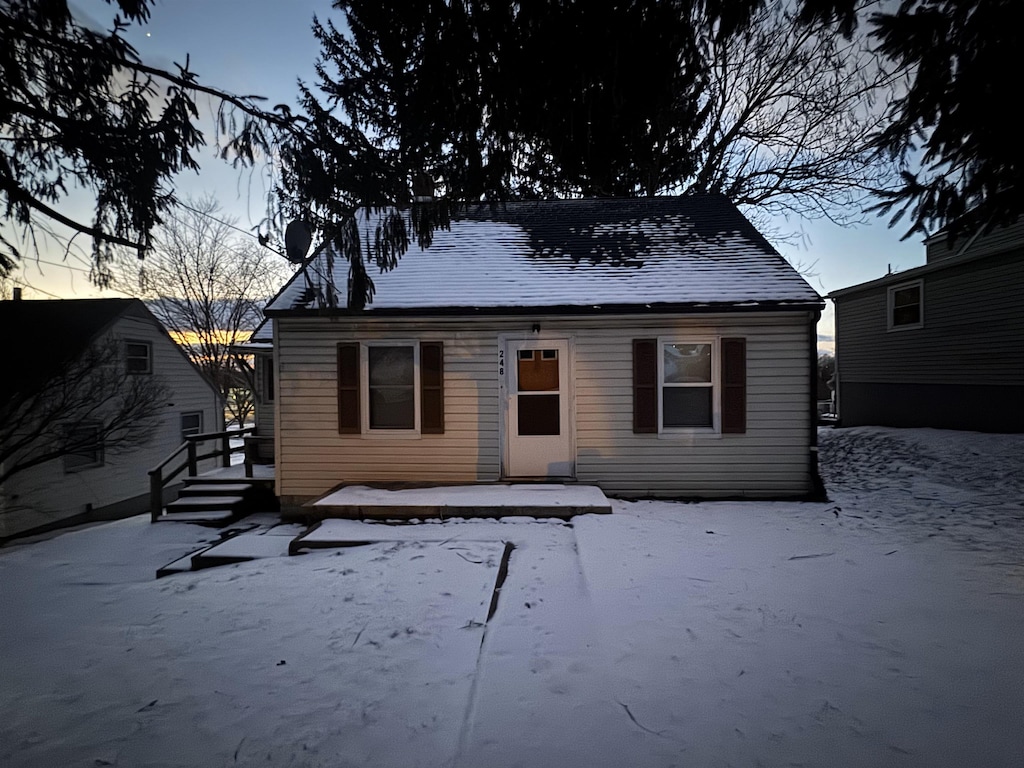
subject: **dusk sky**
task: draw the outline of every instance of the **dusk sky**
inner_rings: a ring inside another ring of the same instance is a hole
[[[157,0],[149,25],[132,29],[127,36],[147,63],[166,68],[190,55],[190,66],[202,82],[238,93],[266,96],[268,107],[280,103],[295,104],[297,78],[314,83],[313,67],[320,50],[311,32],[312,15],[339,20],[340,14],[332,10],[329,0],[293,0],[287,3],[263,0],[230,3],[199,0]],[[790,261],[816,274],[808,278],[819,294],[883,276],[889,269],[904,270],[924,263],[924,249],[919,237],[900,242],[904,229],[890,229],[882,219],[869,226],[844,229],[822,221],[789,221],[779,222],[780,231],[804,231],[808,243],[800,246],[775,244]],[[227,216],[234,217],[242,229],[249,229],[261,219],[264,189],[259,180],[233,170],[213,158],[212,146],[203,150],[204,164],[202,174],[185,173],[177,179],[179,195],[214,193]],[[63,265],[24,263],[20,277],[29,285],[53,295],[68,298],[104,295],[88,283],[87,264],[72,257]],[[73,5],[100,26],[109,27],[110,7],[100,0],[81,0]],[[822,336],[832,335],[831,307],[818,328]],[[60,263],[62,253],[43,258]],[[44,298],[32,291],[26,292],[27,297]]]

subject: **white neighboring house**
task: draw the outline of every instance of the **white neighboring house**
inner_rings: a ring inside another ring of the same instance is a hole
[[[115,350],[116,364],[124,366],[124,382],[133,377],[151,377],[163,400],[155,410],[154,426],[141,444],[125,449],[100,442],[16,473],[0,486],[0,539],[69,519],[111,519],[144,512],[148,509],[149,471],[182,445],[185,435],[220,431],[224,429],[223,402],[213,386],[187,358],[140,299],[134,299],[98,299],[92,300],[0,301],[0,325],[7,333],[6,371],[0,390],[4,409],[17,399],[42,390],[47,382],[63,381],[64,373],[100,348]],[[74,423],[61,424],[61,430],[94,431],[112,411],[110,405],[91,412],[76,411]],[[18,458],[7,456],[7,468]]]
[[[347,262],[323,251],[302,268],[264,310],[270,321],[254,338],[274,378],[273,422],[266,418],[269,401],[262,397],[264,439],[274,430],[278,495],[285,504],[301,504],[347,482],[465,483],[531,480],[591,483],[620,496],[803,498],[821,491],[816,466],[816,326],[823,300],[725,197],[717,195],[654,198],[546,201],[474,205],[461,209],[425,250],[413,243],[394,270],[380,274],[369,264],[376,291],[366,309],[350,309],[346,302]],[[357,224],[364,249],[378,234],[382,215],[408,216],[406,211],[359,215]]]

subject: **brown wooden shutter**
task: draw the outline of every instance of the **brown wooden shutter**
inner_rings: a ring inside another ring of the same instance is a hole
[[[359,373],[360,345],[356,343],[338,343],[337,348],[338,421],[338,431],[342,434],[359,434],[361,430],[360,403],[360,377]]]
[[[633,433],[658,433],[658,410],[657,351],[658,345],[656,339],[633,339]]]
[[[745,433],[746,429],[746,343],[744,338],[723,338],[721,342],[722,386],[722,420],[721,429],[722,433]]]
[[[444,434],[443,342],[420,342],[421,432],[425,434]]]

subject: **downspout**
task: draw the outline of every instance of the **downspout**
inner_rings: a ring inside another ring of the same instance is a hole
[[[841,426],[842,422],[840,371],[840,361],[838,345],[839,309],[838,301],[834,298],[832,299],[834,310],[834,323],[835,329],[834,333],[835,345],[833,354],[834,364],[834,368],[833,379],[834,383],[833,394],[834,396],[833,411],[835,418],[834,427]]]
[[[811,481],[812,487],[810,494],[810,501],[827,501],[827,493],[819,471],[817,429],[818,416],[817,409],[817,337],[816,328],[821,316],[821,309],[810,312],[811,321],[808,325],[809,359],[809,405],[810,419],[809,430],[808,475]]]

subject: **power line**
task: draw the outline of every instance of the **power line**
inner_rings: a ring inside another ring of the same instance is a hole
[[[54,262],[38,258],[34,258],[31,262],[53,266],[71,271],[87,274],[91,274],[91,270],[73,266],[64,263]],[[56,299],[66,298],[36,287],[32,285],[22,276],[21,280],[24,288],[25,287]],[[133,294],[118,288],[108,286],[103,290],[109,290],[129,297],[136,298]]]
[[[28,289],[45,295],[54,299],[62,299],[63,297],[35,287],[26,281],[22,279],[16,287]]]
[[[54,262],[36,258],[30,260],[35,263],[43,264],[73,271],[89,274],[91,270],[69,265],[65,263]]]
[[[253,239],[257,240],[262,246],[264,244],[257,235],[248,230],[245,230],[229,222],[214,216],[209,213],[193,207],[184,202],[178,201],[178,205],[192,212],[202,216]]]

